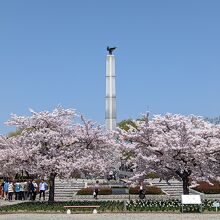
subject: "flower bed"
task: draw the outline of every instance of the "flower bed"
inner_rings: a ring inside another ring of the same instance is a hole
[[[43,203],[39,202],[29,202],[21,203],[13,205],[5,206],[0,207],[0,214],[3,213],[29,212],[34,213],[32,212],[42,213],[40,212],[53,213],[65,213],[66,211],[65,206],[97,205],[101,207],[97,211],[101,213],[110,212],[121,212],[119,213],[125,212],[181,212],[181,200],[176,200],[156,201],[152,200],[142,201],[138,200],[132,201],[126,202],[126,203],[118,201],[83,201],[61,202],[48,203],[46,202]],[[214,200],[202,200],[203,206],[202,210],[206,212],[215,212],[215,208],[212,207]],[[185,212],[199,212],[199,205],[185,205],[184,208]],[[80,213],[91,213],[91,209],[78,209],[76,208],[71,210],[71,212]],[[219,214],[220,213],[220,209],[218,209]],[[220,202],[220,200],[217,201]]]
[[[0,213],[6,213],[27,212],[35,212],[39,213],[43,212],[62,213],[66,213],[66,208],[63,207],[66,206],[84,206],[97,205],[101,207],[97,210],[100,212],[122,212],[124,209],[124,204],[123,202],[115,201],[75,201],[71,202],[56,202],[52,203],[44,202],[43,203],[39,202],[29,202],[21,203],[13,205],[5,206],[0,207]],[[80,213],[91,213],[91,209],[89,208],[83,208],[85,209],[77,208],[79,209],[75,208],[71,210],[71,212]]]
[[[92,187],[87,187],[89,188],[84,188],[78,191],[77,194],[78,195],[92,195],[94,190]],[[99,189],[99,195],[111,195],[112,193],[112,189],[108,187],[103,187]]]
[[[177,200],[157,201],[152,200],[142,201],[139,200],[135,201],[131,201],[126,203],[126,209],[129,211],[135,211],[139,212],[143,211],[154,212],[160,211],[167,212],[177,212],[181,211],[182,206],[181,201],[177,199]],[[202,203],[202,210],[205,211],[215,211],[217,210],[213,207],[212,207],[214,200],[203,200]],[[200,205],[195,205],[191,204],[193,205],[184,205],[184,208],[185,212],[199,212],[200,210]],[[218,212],[220,212],[220,209],[218,209]]]
[[[154,195],[161,195],[165,194],[161,189],[161,188],[154,186],[145,186],[144,189],[145,194]],[[131,194],[139,194],[140,188],[141,187],[137,186],[135,187],[130,187],[129,192]]]
[[[200,184],[200,185],[196,187],[192,188],[193,189],[200,192],[207,194],[219,194],[220,192],[220,183],[216,181],[212,181],[212,183],[213,185],[210,184],[206,182],[202,181],[198,183]]]

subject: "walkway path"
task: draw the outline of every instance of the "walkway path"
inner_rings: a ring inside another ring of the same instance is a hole
[[[220,218],[220,214],[152,214],[145,214],[141,213],[143,214],[73,214],[69,215],[65,214],[14,214],[0,215],[0,220],[53,220],[104,220],[115,220],[113,219],[122,220],[134,220],[132,219],[139,220],[219,220]]]
[[[0,207],[3,206],[8,205],[12,205],[20,203],[29,202],[29,200],[21,200],[23,201],[17,200],[13,200],[9,202],[8,200],[2,200],[1,198],[0,203]]]

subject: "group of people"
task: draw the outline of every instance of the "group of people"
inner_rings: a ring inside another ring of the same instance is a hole
[[[1,192],[1,197],[6,200],[12,201],[13,199],[18,200],[29,200],[27,199],[34,201],[36,200],[36,196],[39,191],[39,200],[41,200],[42,196],[44,201],[45,201],[45,192],[48,188],[48,184],[42,179],[39,185],[37,183],[35,180],[23,181],[18,181],[14,182],[9,180],[4,180],[1,185],[1,189],[2,193]]]

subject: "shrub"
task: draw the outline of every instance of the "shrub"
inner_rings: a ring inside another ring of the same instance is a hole
[[[93,195],[93,193],[94,189],[90,187],[86,188],[84,188],[78,191],[77,194],[78,195]],[[112,189],[108,187],[102,187],[104,188],[100,188],[99,195],[111,195],[112,193]]]
[[[194,190],[207,194],[219,194],[220,192],[220,183],[217,181],[211,181],[213,185],[210,184],[206,182],[202,181],[198,183],[200,184],[200,185],[193,188]]]
[[[153,172],[146,174],[146,178],[149,178],[154,179],[159,178],[159,175],[156,173]]]
[[[144,190],[145,194],[157,195],[161,195],[164,194],[162,190],[161,189],[161,188],[154,186],[146,186],[145,188],[144,186]],[[139,186],[135,186],[137,187],[132,187],[129,189],[129,193],[132,194],[139,194],[140,189]]]

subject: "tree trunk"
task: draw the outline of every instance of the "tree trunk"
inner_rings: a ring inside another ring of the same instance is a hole
[[[185,195],[189,195],[189,176],[191,175],[191,171],[190,170],[188,171],[184,170],[183,172],[177,171],[175,172],[181,177],[183,184],[183,194]]]
[[[182,178],[183,184],[183,194],[185,195],[189,195],[189,178],[188,177],[190,176],[187,176]]]
[[[55,188],[55,180],[56,174],[55,173],[51,173],[49,177],[49,197],[48,202],[54,202],[54,198]]]

